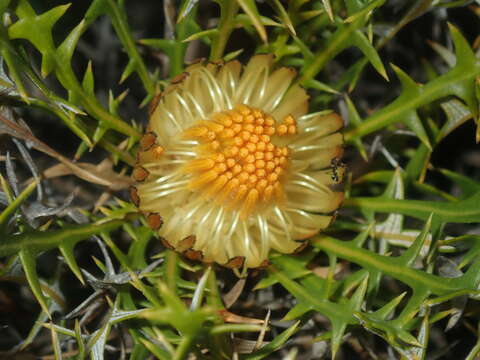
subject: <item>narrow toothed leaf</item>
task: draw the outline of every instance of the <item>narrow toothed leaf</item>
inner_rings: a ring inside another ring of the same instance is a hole
[[[439,134],[437,135],[438,141],[446,136],[458,127],[464,123],[472,117],[472,113],[466,105],[457,99],[452,99],[444,102],[440,105],[444,111],[447,118],[446,122],[441,129]]]
[[[380,255],[365,249],[353,247],[351,243],[341,241],[322,235],[315,239],[313,245],[327,252],[334,251],[338,257],[351,261],[364,267],[369,270],[380,271],[401,281],[414,289],[425,289],[424,292],[417,291],[415,294],[415,302],[407,310],[407,315],[411,314],[411,309],[413,308],[418,310],[417,306],[421,305],[426,297],[430,294],[443,295],[451,293],[466,288],[458,278],[445,278],[418,270],[412,268],[402,267],[398,258],[390,256]],[[287,287],[296,296],[301,296],[306,299],[312,297],[299,290],[289,280],[277,273],[277,277],[282,280],[282,285]],[[468,290],[476,289],[474,283],[480,277],[480,273],[477,273],[475,278],[468,280]],[[472,266],[477,270],[476,266]]]
[[[181,41],[184,42],[189,42],[194,40],[201,39],[207,43],[208,44],[212,43],[211,42],[211,38],[218,36],[219,32],[218,29],[214,28],[216,29],[210,29],[198,32],[193,34]],[[162,48],[168,48],[172,45],[167,41],[165,42],[157,42],[157,47]],[[164,39],[160,39],[158,40],[162,40]]]
[[[306,268],[307,264],[312,260],[316,252],[312,251],[307,254],[303,255],[298,255],[294,257],[288,256],[283,255],[278,257],[272,258],[272,262],[283,270],[285,274],[292,279],[300,278],[306,275],[311,274],[311,270]],[[277,278],[273,275],[269,275],[260,280],[255,287],[255,289],[260,289],[265,288],[274,284],[278,282]]]
[[[447,202],[416,200],[393,200],[382,199],[377,197],[373,198],[352,198],[345,200],[345,205],[363,208],[363,210],[374,210],[380,212],[395,212],[421,219],[426,221],[432,213],[437,216],[439,221],[443,222],[466,223],[474,223],[480,221],[480,210],[477,203],[480,199],[480,191],[469,198],[453,203]]]
[[[394,173],[385,189],[383,196],[384,198],[397,199],[404,199],[404,182],[402,176],[401,169],[397,168]],[[396,229],[400,229],[401,225],[396,227]]]
[[[390,64],[395,73],[400,81],[402,85],[402,90],[405,92],[409,92],[407,93],[411,96],[418,96],[421,92],[421,85],[416,82],[409,76],[400,68],[394,64]]]
[[[40,311],[33,325],[30,329],[28,334],[21,343],[17,345],[19,350],[23,351],[29,347],[37,338],[40,332],[44,328],[44,324],[49,321],[49,315],[43,311]],[[49,306],[49,313],[52,314],[57,311],[62,312],[64,309],[55,301],[51,299],[46,299]]]
[[[77,343],[78,355],[77,355],[79,359],[84,359],[85,357],[85,344],[83,340],[82,335],[80,324],[78,320],[79,319],[75,319],[74,332],[75,330],[75,338]]]
[[[1,187],[3,191],[6,202],[8,204],[14,201],[14,196],[13,191],[10,185],[7,180],[3,177],[1,173],[0,174],[0,181]]]
[[[293,41],[298,47],[303,56],[303,60],[306,64],[310,62],[314,59],[315,55],[310,48],[300,37],[294,36]],[[307,84],[313,85],[321,83],[317,80],[313,79],[309,79],[304,83]],[[325,86],[329,86],[327,85],[325,84]]]
[[[457,96],[465,102],[469,109],[473,118],[477,123],[479,112],[479,102],[477,96],[476,85],[476,81],[473,79],[466,79],[466,80],[459,82],[458,86],[450,88],[452,94]],[[453,69],[456,73],[460,74],[464,71],[464,67],[457,67]],[[463,66],[469,66],[468,64]]]
[[[27,0],[20,0],[16,10],[19,20],[10,26],[8,30],[11,38],[23,38],[29,40],[38,48],[44,50],[49,50],[53,49],[52,29],[55,24],[70,6],[70,4],[60,5],[40,15],[37,15]],[[36,31],[32,31],[33,28]]]
[[[458,28],[450,23],[448,23],[449,28],[455,48],[456,59],[457,61],[457,66],[475,66],[478,61],[472,49],[464,37],[458,29]]]
[[[93,333],[88,343],[87,348],[91,349],[91,353],[92,359],[97,360],[104,360],[104,354],[108,336],[110,332],[111,326],[108,321],[103,327]]]
[[[421,107],[448,96],[454,95],[460,98],[467,103],[474,118],[478,118],[478,103],[475,92],[475,79],[480,75],[480,64],[473,54],[473,52],[464,38],[455,27],[450,26],[452,37],[454,41],[457,60],[455,67],[446,73],[421,86],[421,92],[413,86],[409,86],[409,91],[402,91],[402,94],[394,101],[369,117],[357,128],[353,128],[345,133],[345,137],[348,142],[396,122],[403,122],[405,114],[415,111]],[[402,75],[397,71],[399,77]]]
[[[398,319],[390,321],[386,321],[378,319],[374,314],[367,314],[359,312],[355,312],[355,317],[359,320],[361,324],[365,329],[370,331],[375,334],[383,338],[392,346],[399,349],[399,339],[405,342],[413,345],[418,346],[418,341],[407,331],[402,328],[402,325],[399,325]]]
[[[308,80],[305,84],[306,87],[318,90],[327,92],[332,94],[336,94],[336,95],[340,94],[338,91],[326,84],[314,79]]]
[[[89,144],[83,141],[84,142],[81,142],[76,151],[74,157],[75,160],[79,160],[85,153],[87,151],[93,147],[95,145],[92,143]]]
[[[236,26],[241,26],[245,27],[250,26],[254,26],[253,22],[252,24],[252,19],[246,14],[241,13],[237,15],[235,19],[235,23],[239,25]],[[264,16],[260,16],[259,19],[262,25],[265,26],[283,27],[281,23],[277,22],[268,17]]]
[[[145,347],[149,351],[155,356],[159,359],[164,360],[168,360],[173,359],[174,354],[172,350],[172,352],[168,352],[164,349],[162,345],[158,344],[157,344],[142,337],[139,340]]]
[[[351,67],[350,67],[346,73],[342,76],[343,82],[348,82],[348,93],[352,93],[355,88],[359,80],[363,73],[363,70],[368,63],[366,57],[364,61],[359,61]]]
[[[130,58],[128,63],[123,72],[119,81],[119,84],[122,84],[135,70],[137,66],[137,63],[135,59],[131,58]]]
[[[334,15],[332,10],[332,6],[331,5],[330,0],[322,0],[323,6],[324,8],[326,13],[328,14],[330,21],[334,22]]]
[[[335,359],[338,351],[343,339],[345,332],[348,323],[347,323],[343,321],[338,321],[337,319],[333,319],[332,321],[331,319],[332,328],[331,345],[332,359]]]
[[[375,222],[371,222],[368,226],[355,237],[352,241],[353,244],[357,247],[362,247],[366,240],[368,239],[372,232],[372,228],[373,230],[375,226]]]
[[[356,323],[350,306],[331,302],[327,300],[321,300],[316,292],[312,292],[310,283],[304,287],[289,279],[282,273],[278,271],[277,276],[282,285],[300,301],[305,304],[308,304],[315,310],[328,317],[332,325],[332,352],[336,353],[341,343],[347,325]],[[359,297],[363,297],[366,285],[364,282],[364,286],[360,286]],[[354,302],[357,298],[356,296]]]
[[[352,33],[352,37],[350,40],[352,44],[358,47],[377,71],[384,79],[388,81],[389,79],[383,64],[377,51],[373,46],[368,40],[361,30],[357,30]]]
[[[307,312],[312,310],[312,307],[303,303],[298,303],[291,309],[288,312],[283,318],[282,320],[285,321],[296,319],[298,318]]]
[[[164,283],[159,283],[158,287],[159,293],[162,298],[167,306],[172,309],[175,311],[173,312],[181,313],[185,312],[186,308],[185,304],[178,298],[176,294],[171,291]]]
[[[73,252],[74,246],[74,244],[68,243],[63,243],[63,244],[59,246],[59,251],[60,250],[66,262],[70,269],[79,280],[82,284],[85,284],[81,271],[76,260],[75,256]]]
[[[254,0],[236,0],[240,6],[250,19],[252,23],[256,29],[259,35],[263,42],[267,43],[267,34],[264,26],[261,20],[261,17]]]
[[[150,103],[154,96],[153,94],[151,95],[149,95],[145,96],[145,97],[142,101],[139,107],[142,108],[146,106],[146,105]]]
[[[280,1],[281,0],[269,0],[269,2],[274,10],[275,10],[277,14],[282,21],[284,25],[292,35],[296,36],[296,32],[291,20],[287,12],[284,7]]]
[[[61,360],[62,358],[62,351],[60,342],[55,327],[52,326],[51,328],[50,326],[51,342],[53,348],[55,359],[56,360]]]
[[[416,359],[422,360],[426,359],[430,332],[430,317],[428,313],[423,317],[422,322],[420,328],[418,332],[417,339],[419,346],[412,347],[408,350],[412,357]]]
[[[349,302],[349,306],[350,306],[352,310],[356,310],[356,311],[360,310],[362,304],[364,300],[366,292],[369,279],[369,278],[370,277],[366,276],[365,277],[355,291],[351,298]]]
[[[456,58],[455,53],[451,51],[444,46],[438,43],[431,41],[427,42],[441,57],[450,67],[454,67],[456,63]]]
[[[0,31],[0,37],[1,41],[0,50],[1,59],[0,60],[2,76],[2,82],[4,82],[5,90],[12,88],[14,83],[17,92],[25,103],[30,104],[31,100],[25,86],[23,77],[26,65],[20,58],[14,49],[9,43],[7,33],[3,31]],[[6,62],[9,72],[9,78],[5,73],[3,66],[3,62]]]
[[[50,316],[48,307],[47,300],[44,295],[42,290],[36,267],[36,259],[37,253],[30,249],[24,248],[19,253],[19,257],[28,282],[31,290],[41,307],[44,312]]]
[[[82,85],[87,94],[92,95],[90,96],[95,96],[94,89],[94,78],[92,68],[92,63],[93,62],[89,61],[83,78]]]
[[[68,336],[73,337],[75,336],[75,332],[70,329],[57,325],[50,323],[45,323],[44,322],[43,327],[49,329],[53,327],[59,333]]]
[[[140,314],[146,311],[146,309],[138,309],[140,310],[124,311],[115,310],[110,317],[109,320],[110,323],[113,324],[138,317]]]
[[[469,268],[465,274],[461,277],[456,279],[460,279],[465,288],[472,288],[476,290],[479,288],[480,282],[480,261],[476,260]]]
[[[385,0],[377,0],[371,2],[358,11],[353,14],[351,14],[348,18],[344,20],[347,23],[356,21],[361,18],[368,18],[374,9],[381,6],[381,5],[385,3]],[[350,6],[349,13],[352,10]]]
[[[58,63],[62,66],[66,66],[70,65],[72,56],[75,49],[81,36],[86,28],[85,24],[85,20],[82,20],[69,34],[64,40],[61,45],[57,48],[56,53]]]
[[[297,330],[300,324],[300,320],[278,335],[270,342],[262,347],[258,350],[252,353],[245,355],[244,360],[258,360],[267,358],[267,356],[281,348],[285,343]]]
[[[464,194],[461,198],[467,198],[480,191],[480,182],[475,181],[471,177],[446,169],[439,169],[437,170],[456,184],[456,185],[460,187]]]
[[[244,49],[243,48],[226,54],[225,55],[223,58],[225,62],[227,62],[236,59],[239,55],[243,53]]]
[[[55,67],[56,65],[55,57],[56,56],[51,53],[43,53],[43,55],[41,65],[41,74],[44,78],[48,76]]]
[[[149,73],[144,62],[137,49],[131,30],[130,30],[123,1],[95,0],[90,6],[85,16],[85,21],[87,25],[91,24],[97,17],[103,14],[108,14],[117,35],[129,57],[129,62],[121,78],[120,83],[122,83],[132,72],[136,72],[140,79],[148,95],[147,96],[150,100],[154,95],[156,90],[154,80]]]
[[[128,88],[127,90],[123,91],[119,96],[115,98],[113,95],[113,94],[110,90],[109,95],[109,111],[114,114],[117,114],[118,112],[118,108],[119,106],[128,94],[129,92]]]
[[[93,135],[92,139],[95,145],[96,144],[103,138],[103,137],[108,130],[109,129],[101,126],[100,126],[98,127],[97,127]]]
[[[173,51],[176,45],[176,41],[169,39],[140,39],[139,42],[141,44],[162,50],[168,53],[168,52]],[[182,40],[186,42],[191,40],[189,38]],[[195,37],[195,34],[191,35]],[[214,30],[216,29],[211,29]],[[209,31],[211,30],[206,30]]]
[[[94,0],[91,4],[87,11],[85,15],[85,18],[88,24],[92,23],[96,18],[107,13],[108,11],[108,0]]]
[[[430,152],[433,149],[425,129],[416,111],[412,111],[404,114],[404,123],[416,134],[419,139],[427,148]]]
[[[405,169],[405,178],[407,183],[410,183],[412,181],[417,181],[422,184],[426,175],[427,169],[430,163],[429,161],[432,151],[428,149],[426,145],[422,143],[418,148],[414,155],[409,161]]]
[[[419,255],[427,240],[429,235],[432,222],[433,214],[431,214],[424,226],[421,233],[417,237],[414,242],[399,258],[402,264],[406,266],[411,267]]]
[[[181,22],[184,18],[186,18],[197,4],[198,4],[199,0],[187,0],[185,1],[184,1],[178,15],[177,20],[177,24]]]
[[[31,183],[21,192],[19,196],[14,199],[0,214],[0,232],[4,228],[13,214],[26,200],[34,191],[38,185],[38,181],[36,180]],[[2,252],[2,247],[0,244],[0,255]],[[8,195],[8,190],[4,192]]]
[[[22,38],[28,40],[42,53],[42,58],[41,73],[44,78],[56,67],[56,57],[54,44],[52,36],[52,29],[54,25],[70,6],[69,4],[58,6],[40,15],[36,15],[29,3],[25,0],[21,0],[16,10],[19,20],[10,26],[8,30],[9,36],[13,39]]]
[[[7,256],[16,254],[26,248],[34,249],[36,251],[45,251],[59,246],[64,242],[68,242],[75,243],[98,233],[111,231],[121,226],[127,220],[112,220],[99,223],[76,225],[65,225],[62,229],[43,231],[31,231],[19,234],[16,234],[4,237],[0,246],[0,256]]]
[[[403,291],[403,293],[393,299],[379,309],[375,311],[372,315],[379,319],[384,320],[391,315],[396,308],[400,303],[407,293]]]
[[[415,346],[420,347],[423,345],[422,344],[418,342],[418,341],[413,335],[406,331],[404,330],[400,330],[400,328],[397,334],[398,338],[406,343]]]
[[[433,195],[438,196],[448,201],[454,202],[459,200],[456,196],[451,195],[447,192],[441,190],[429,184],[424,183],[420,181],[421,182],[415,182],[413,185],[418,189],[426,194],[430,194]]]
[[[449,23],[449,28],[455,48],[456,64],[454,69],[461,73],[466,69],[470,69],[478,67],[478,60],[469,44],[457,28],[453,25]],[[479,108],[478,99],[476,95],[475,82],[474,80],[467,79],[461,83],[464,86],[459,86],[452,88],[454,94],[463,99],[467,104],[475,120],[478,120]]]

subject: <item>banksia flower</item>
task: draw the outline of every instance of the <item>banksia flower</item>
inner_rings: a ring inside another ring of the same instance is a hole
[[[137,183],[131,190],[132,200],[146,216],[148,224],[158,232],[166,246],[183,253],[189,258],[218,263],[229,267],[245,269],[265,265],[271,248],[283,253],[291,253],[303,247],[305,240],[330,224],[334,212],[343,200],[343,193],[332,190],[331,186],[341,181],[342,169],[336,165],[342,153],[342,136],[338,131],[343,125],[342,119],[334,113],[308,113],[308,94],[298,85],[293,83],[297,73],[289,68],[274,69],[272,56],[260,55],[253,57],[244,68],[237,60],[221,64],[195,64],[186,69],[185,73],[175,79],[153,106],[147,131],[141,141],[133,176]]]

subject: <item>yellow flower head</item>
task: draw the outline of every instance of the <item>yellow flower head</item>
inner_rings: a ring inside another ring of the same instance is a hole
[[[335,164],[343,152],[341,134],[337,132],[343,125],[342,119],[334,113],[308,113],[308,95],[300,86],[292,83],[297,73],[289,68],[272,69],[273,57],[268,55],[260,55],[252,58],[244,68],[237,60],[223,64],[198,64],[191,66],[167,88],[153,108],[147,132],[141,140],[137,165],[132,174],[138,185],[131,188],[132,199],[146,216],[147,221],[165,241],[167,246],[183,253],[188,257],[235,267],[253,268],[265,264],[270,248],[285,253],[292,253],[302,246],[302,241],[328,226],[332,219],[331,213],[338,208],[343,199],[343,193],[332,190],[331,185],[339,182],[343,174]]]

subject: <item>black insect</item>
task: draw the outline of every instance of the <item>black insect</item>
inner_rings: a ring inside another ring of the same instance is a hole
[[[333,181],[337,183],[340,181],[340,177],[338,173],[338,169],[340,168],[344,168],[346,166],[345,165],[341,160],[340,158],[333,158],[331,161],[331,168],[332,172],[331,177]]]

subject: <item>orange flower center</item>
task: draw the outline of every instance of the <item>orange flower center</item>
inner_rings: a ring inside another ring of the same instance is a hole
[[[274,118],[260,110],[242,104],[237,106],[232,110],[216,113],[208,120],[198,122],[192,127],[182,133],[182,138],[195,140],[199,142],[196,148],[197,158],[188,162],[182,169],[185,173],[192,174],[192,178],[188,185],[191,190],[200,191],[208,197],[231,208],[240,208],[242,217],[248,216],[263,204],[269,204],[272,200],[279,201],[284,197],[283,186],[283,181],[289,162],[290,149],[286,146],[277,146],[271,141],[279,137],[297,134],[296,120],[290,115],[283,119],[283,123],[277,124]]]

